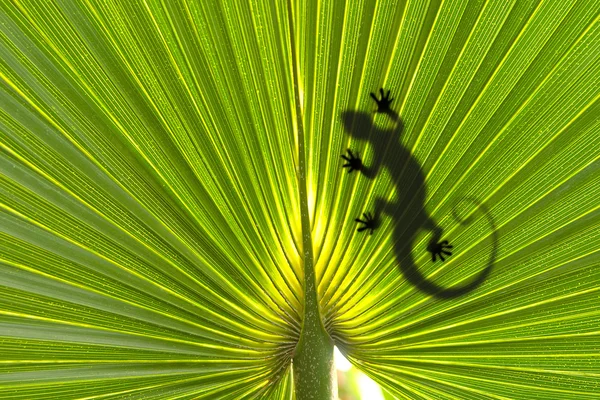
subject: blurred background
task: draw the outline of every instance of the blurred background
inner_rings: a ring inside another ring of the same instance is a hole
[[[335,350],[335,365],[337,370],[338,388],[338,392],[339,400],[396,400],[397,398],[391,395],[383,389],[374,381],[351,364],[336,347]]]

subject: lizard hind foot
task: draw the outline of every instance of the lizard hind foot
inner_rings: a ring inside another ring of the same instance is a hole
[[[373,214],[369,212],[364,212],[366,213],[363,213],[364,220],[356,217],[355,222],[365,225],[358,228],[356,231],[361,232],[365,230],[369,230],[371,232],[368,234],[372,235],[374,229],[377,228],[378,224],[378,220],[377,219]]]
[[[453,246],[449,244],[447,240],[444,240],[440,242],[433,241],[428,244],[427,250],[431,253],[432,257],[432,262],[435,262],[438,256],[442,262],[445,261],[444,255],[448,256],[452,255],[451,248],[452,250]]]

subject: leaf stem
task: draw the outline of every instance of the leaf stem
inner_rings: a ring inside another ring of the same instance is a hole
[[[313,258],[312,241],[308,208],[308,203],[306,179],[306,165],[304,145],[303,113],[300,103],[298,79],[298,66],[296,52],[291,0],[287,0],[288,18],[291,42],[291,47],[293,82],[296,110],[296,129],[298,137],[298,177],[302,233],[304,276],[304,313],[302,327],[299,340],[293,358],[293,372],[296,400],[326,400],[337,399],[337,382],[333,362],[333,342],[326,331],[320,314]]]

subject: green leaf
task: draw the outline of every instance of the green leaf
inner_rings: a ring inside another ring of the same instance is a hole
[[[0,3],[0,399],[84,399],[303,398],[311,390],[326,400],[336,388],[329,381],[333,342],[359,368],[397,398],[432,399],[588,399],[600,391],[599,335],[600,223],[600,14],[595,1],[293,1],[57,1],[11,0]],[[432,262],[427,249],[432,233],[423,216],[429,216],[454,248],[448,260]],[[401,126],[390,114],[378,113],[369,93],[389,89]],[[351,148],[377,175],[367,176],[368,169],[347,173],[339,156]],[[372,235],[359,231],[355,218],[376,211],[380,221]],[[434,291],[461,287],[476,282],[458,296]]]

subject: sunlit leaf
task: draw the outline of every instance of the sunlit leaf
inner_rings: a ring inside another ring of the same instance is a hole
[[[595,1],[284,1],[122,1],[10,0],[0,3],[0,399],[99,399],[292,398],[294,391],[292,361],[305,317],[305,278],[314,269],[322,321],[330,336],[352,363],[398,398],[424,399],[539,398],[554,399],[593,398],[600,390],[599,334],[600,224],[600,11]],[[453,248],[448,260],[433,262],[426,248],[433,234],[424,220],[438,225]],[[393,113],[378,113],[370,94],[382,87],[391,92]],[[358,154],[367,168],[347,174],[341,156],[349,149]],[[354,221],[368,211],[377,214],[379,223],[371,236]],[[435,293],[430,288],[451,289],[477,282],[459,295]]]

